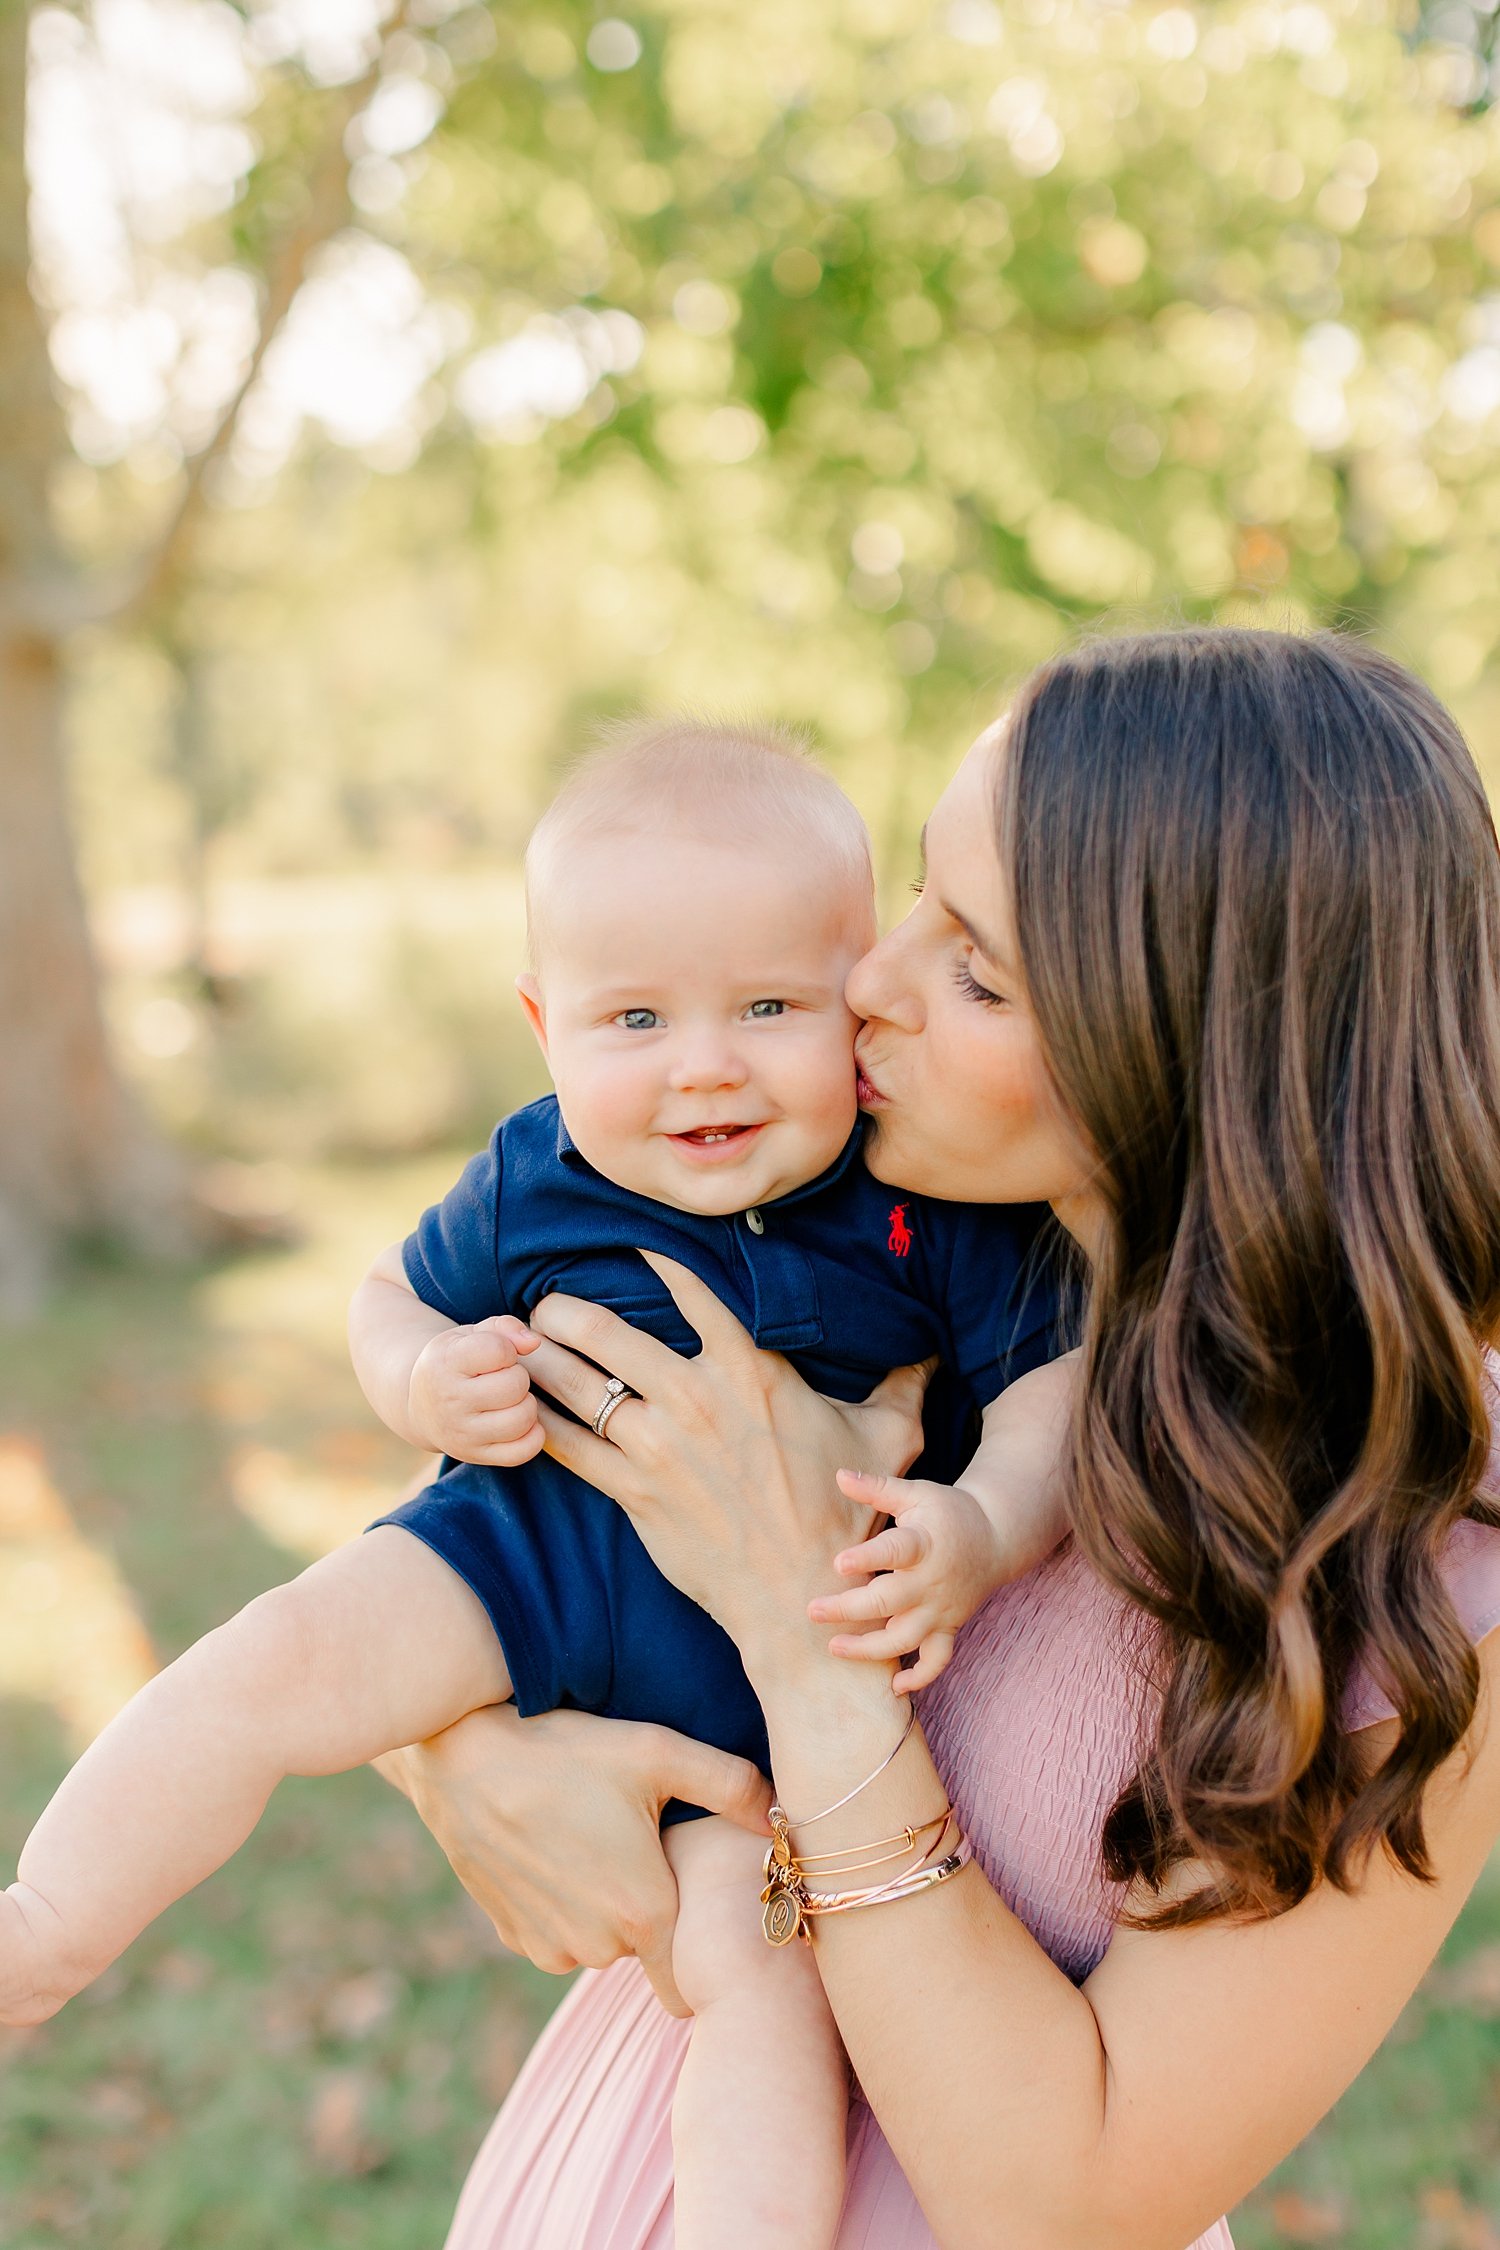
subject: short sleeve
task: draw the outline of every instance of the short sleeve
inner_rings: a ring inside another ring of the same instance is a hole
[[[1055,1222],[1045,1207],[937,1205],[947,1220],[948,1252],[945,1265],[935,1263],[939,1310],[949,1331],[951,1362],[980,1406],[985,1406],[1020,1377],[1057,1356],[1066,1346]]]
[[[1500,1624],[1500,1531],[1463,1519],[1451,1531],[1441,1565],[1442,1574],[1465,1632],[1476,1646]],[[1395,1717],[1395,1706],[1370,1667],[1361,1663],[1351,1677],[1344,1699],[1344,1724],[1351,1732]]]
[[[403,1265],[408,1281],[422,1301],[457,1324],[470,1325],[508,1310],[498,1264],[499,1219],[503,1164],[502,1129],[498,1127],[486,1150],[472,1158],[457,1183],[440,1202],[427,1210],[403,1246]]]

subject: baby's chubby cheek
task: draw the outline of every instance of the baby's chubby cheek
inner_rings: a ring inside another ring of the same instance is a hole
[[[820,1058],[819,1067],[804,1074],[800,1085],[784,1090],[784,1111],[799,1125],[804,1136],[822,1158],[817,1170],[838,1156],[853,1129],[858,1115],[856,1072],[851,1041],[847,1050],[841,1047]]]
[[[627,1070],[599,1070],[571,1073],[554,1069],[554,1079],[564,1122],[574,1143],[595,1168],[629,1186],[622,1171],[648,1162],[655,1107],[655,1089],[633,1084],[633,1074]]]

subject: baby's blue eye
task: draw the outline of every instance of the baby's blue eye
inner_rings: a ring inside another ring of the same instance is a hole
[[[782,1001],[774,999],[763,999],[751,1004],[747,1014],[753,1019],[768,1019],[784,1014],[786,1004]]]
[[[655,1011],[645,1008],[635,1008],[623,1011],[615,1020],[625,1028],[632,1031],[642,1031],[655,1028],[660,1020]]]

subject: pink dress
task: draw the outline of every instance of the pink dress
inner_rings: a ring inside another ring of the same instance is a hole
[[[1097,1868],[1103,1818],[1135,1760],[1150,1702],[1133,1646],[1140,1622],[1069,1546],[1026,1578],[1001,1590],[969,1624],[947,1673],[921,1698],[921,1717],[931,1749],[987,1876],[1055,1962],[1076,1982],[1089,1975],[1107,1949],[1118,1898]],[[670,2250],[673,2242],[670,2106],[689,2027],[662,2011],[637,1963],[630,1960],[581,1978],[548,2024],[475,2160],[448,2237],[447,2250]],[[849,2186],[836,2250],[937,2250],[905,2179],[869,2110],[856,2102],[850,2119]],[[1464,1622],[1476,1640],[1500,1620],[1500,1534],[1465,1524],[1453,1536],[1449,1579]],[[1363,1680],[1351,1695],[1350,1723],[1367,1725],[1391,1712],[1374,1682]],[[1191,2250],[1233,2250],[1228,2228],[1221,2220]]]

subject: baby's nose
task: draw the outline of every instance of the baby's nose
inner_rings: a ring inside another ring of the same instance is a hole
[[[701,1035],[684,1042],[675,1055],[672,1070],[672,1085],[680,1092],[732,1089],[744,1084],[748,1075],[747,1067],[737,1044],[721,1037]]]

